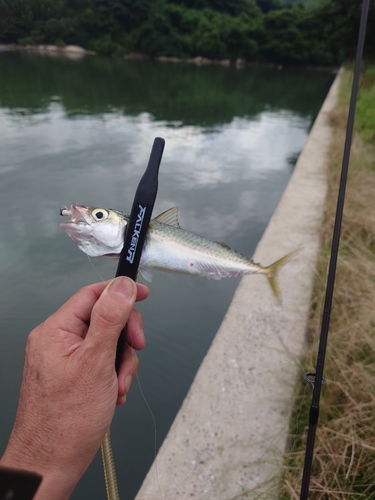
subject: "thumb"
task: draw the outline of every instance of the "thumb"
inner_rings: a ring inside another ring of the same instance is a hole
[[[124,277],[118,277],[109,283],[94,306],[92,310],[89,329],[85,340],[93,347],[98,349],[105,348],[106,351],[114,355],[120,333],[125,326],[132,310],[136,299],[137,289],[135,283],[130,278]]]

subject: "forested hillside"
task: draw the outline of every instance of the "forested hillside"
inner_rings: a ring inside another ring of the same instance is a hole
[[[322,3],[325,0],[281,0],[281,1],[290,3],[291,4],[300,4],[307,8],[314,7]]]
[[[39,44],[75,44],[109,55],[121,55],[131,52],[139,52],[152,56],[196,57],[242,59],[262,62],[323,65],[336,64],[353,55],[356,42],[362,0],[324,0],[313,8],[305,8],[302,2],[296,4],[283,0],[0,0],[0,43]],[[374,6],[375,0],[372,0],[366,48],[367,58],[375,55],[375,25]]]

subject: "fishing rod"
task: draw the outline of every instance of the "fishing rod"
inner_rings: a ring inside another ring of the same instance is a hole
[[[321,391],[321,387],[324,382],[323,373],[326,351],[335,278],[343,212],[353,130],[361,67],[368,14],[370,0],[363,0],[359,31],[355,64],[349,108],[339,188],[331,251],[326,289],[318,353],[315,373],[308,372],[304,377],[306,381],[312,385],[313,389],[312,402],[310,408],[308,433],[305,454],[303,474],[301,487],[300,500],[307,500],[309,491],[316,431],[319,414],[319,403]]]
[[[157,193],[158,185],[158,177],[159,169],[164,149],[165,141],[163,138],[156,137],[154,141],[149,160],[146,170],[140,181],[134,198],[129,220],[127,224],[124,236],[124,245],[120,254],[120,258],[115,276],[127,276],[135,281],[148,228]],[[104,473],[107,495],[108,500],[119,500],[118,488],[110,435],[110,431],[108,431],[101,446]],[[117,347],[115,367],[118,373],[126,341],[126,326],[120,335]]]

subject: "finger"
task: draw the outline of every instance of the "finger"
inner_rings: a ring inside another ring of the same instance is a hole
[[[82,288],[61,307],[57,313],[61,311],[64,318],[66,314],[73,315],[86,323],[90,318],[91,311],[93,306],[107,286],[112,280],[107,280],[102,282],[92,284]],[[141,301],[146,299],[149,294],[149,290],[147,286],[142,284],[137,284],[137,294],[136,301]]]
[[[110,281],[108,280],[104,282],[96,283],[82,288],[76,293],[51,316],[57,328],[60,328],[67,331],[74,332],[84,324],[89,324],[91,312],[95,304]]]
[[[146,341],[143,329],[143,323],[141,314],[137,311],[133,309],[130,314],[127,324],[126,331],[126,340],[129,345],[136,350],[140,350],[144,348],[146,344]]]
[[[56,327],[76,334],[84,338],[87,329],[81,327],[89,324],[92,310],[95,304],[105,289],[112,280],[107,280],[102,282],[92,284],[82,288],[74,295],[55,313],[52,316],[55,323]],[[148,297],[149,293],[148,287],[142,284],[137,284],[137,294],[136,301],[140,301],[144,300]]]
[[[137,295],[136,302],[145,300],[149,295],[149,289],[146,285],[138,283],[137,284]]]
[[[135,374],[138,368],[139,362],[138,357],[133,349],[128,345],[127,345],[123,354],[118,374],[118,394],[117,405],[120,405],[124,403],[132,381]]]
[[[109,283],[93,307],[90,320],[90,324],[85,341],[86,345],[106,351],[110,357],[114,357],[117,343],[120,333],[125,326],[133,307],[137,293],[137,289],[135,283],[130,278],[124,277],[118,277]]]

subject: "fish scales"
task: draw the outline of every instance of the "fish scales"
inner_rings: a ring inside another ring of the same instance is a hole
[[[209,278],[218,279],[225,277],[232,277],[247,274],[260,272],[261,266],[255,264],[252,260],[229,248],[219,243],[211,241],[193,233],[158,222],[152,222],[145,244],[141,260],[141,265],[161,270],[168,270],[172,272],[204,276]]]

